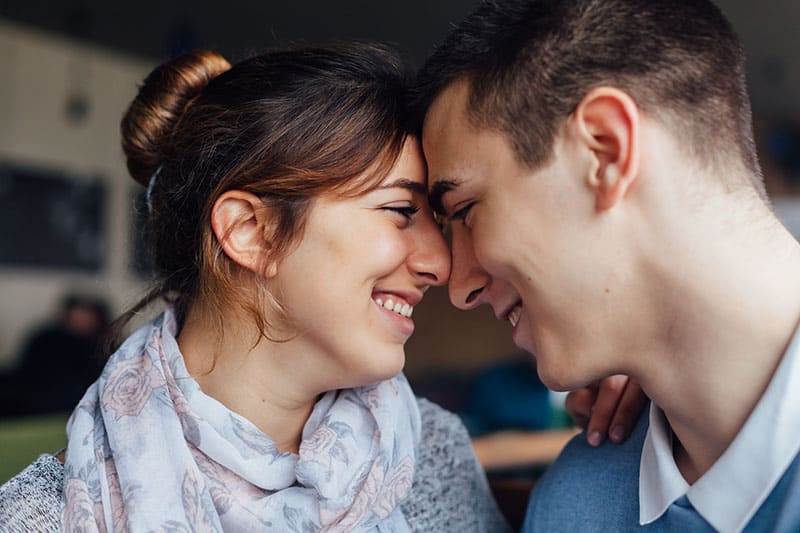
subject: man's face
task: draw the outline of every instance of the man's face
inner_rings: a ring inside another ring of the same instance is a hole
[[[452,304],[467,310],[484,303],[491,305],[498,319],[511,321],[514,343],[536,356],[540,375],[550,388],[561,389],[583,385],[608,373],[608,362],[596,356],[608,323],[608,294],[615,285],[613,262],[597,255],[603,249],[602,224],[595,224],[594,196],[582,177],[588,164],[584,152],[570,136],[559,132],[551,159],[535,169],[519,163],[507,138],[502,133],[473,126],[467,117],[468,83],[456,81],[439,95],[427,114],[423,130],[423,147],[427,161],[431,201],[450,221],[453,261],[449,287]]]

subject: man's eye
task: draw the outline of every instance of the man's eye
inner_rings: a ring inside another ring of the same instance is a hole
[[[474,205],[474,202],[471,202],[457,211],[450,215],[449,220],[458,220],[465,221],[466,218],[470,210]]]

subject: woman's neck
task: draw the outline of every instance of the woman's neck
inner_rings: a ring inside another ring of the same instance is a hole
[[[290,365],[283,364],[286,350],[276,347],[266,339],[259,339],[256,328],[245,326],[248,322],[230,317],[223,319],[223,331],[217,331],[201,310],[195,308],[189,312],[178,336],[178,344],[190,374],[198,383],[204,393],[220,402],[232,411],[246,418],[273,440],[282,452],[298,452],[303,428],[319,395],[316,391],[306,389],[301,372],[293,371]]]

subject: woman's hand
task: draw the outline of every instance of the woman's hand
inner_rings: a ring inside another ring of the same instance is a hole
[[[624,442],[628,437],[648,399],[638,384],[625,375],[615,375],[587,387],[570,392],[566,399],[565,408],[575,423],[586,431],[587,440],[591,446],[599,446],[607,436],[615,443]]]

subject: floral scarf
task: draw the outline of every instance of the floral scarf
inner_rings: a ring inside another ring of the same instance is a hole
[[[196,381],[189,376],[175,338],[177,327],[173,312],[169,309],[151,323],[134,333],[109,360],[99,380],[90,387],[66,425],[69,441],[66,456],[64,493],[66,502],[63,518],[65,531],[157,531],[161,532],[226,531],[334,532],[365,531],[400,532],[410,530],[399,506],[412,486],[416,449],[420,436],[420,414],[412,392],[403,375],[371,386],[328,392],[317,402],[304,428],[298,454],[279,452],[273,440],[248,421],[201,391]]]

